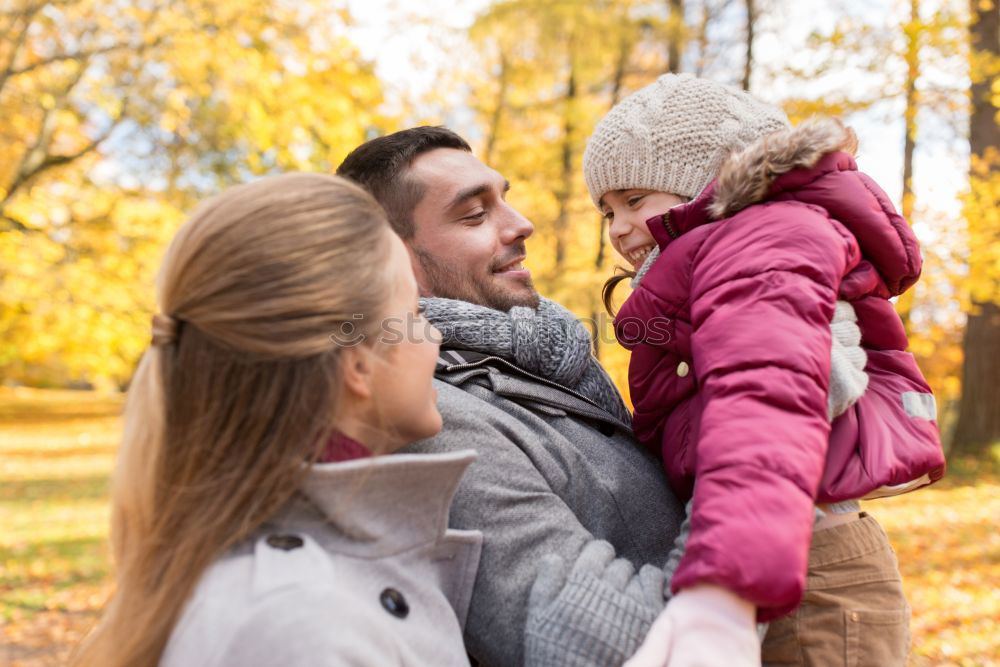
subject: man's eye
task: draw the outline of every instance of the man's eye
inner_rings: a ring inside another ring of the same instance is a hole
[[[481,222],[485,218],[486,212],[485,210],[482,210],[462,218],[463,221],[476,222]]]

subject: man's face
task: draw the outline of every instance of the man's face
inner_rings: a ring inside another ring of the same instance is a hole
[[[533,232],[533,225],[504,201],[509,184],[499,173],[483,164],[469,152],[441,147],[420,155],[412,164],[406,176],[423,185],[425,193],[413,212],[414,234],[406,243],[414,259],[414,270],[423,295],[458,299],[505,311],[515,306],[537,307],[539,299],[532,282],[530,272],[521,265],[526,256],[525,241]]]

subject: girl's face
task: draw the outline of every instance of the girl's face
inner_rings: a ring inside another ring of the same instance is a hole
[[[649,231],[645,221],[650,218],[664,213],[669,209],[687,201],[687,198],[674,194],[644,189],[611,190],[601,198],[600,205],[603,215],[607,219],[611,243],[615,250],[632,265],[633,270],[638,270],[650,252],[656,247],[656,243]]]

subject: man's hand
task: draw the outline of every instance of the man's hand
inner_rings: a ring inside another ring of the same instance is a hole
[[[751,667],[760,665],[760,644],[755,624],[755,610],[753,605],[725,589],[715,585],[703,584],[681,591],[673,597],[653,625],[639,650],[625,663],[625,667]]]
[[[608,542],[594,541],[585,547],[570,568],[557,556],[544,557],[530,594],[525,647],[525,664],[532,667],[620,665],[639,645],[653,621],[663,607],[665,580],[662,570],[646,565],[637,574],[628,560],[616,559],[613,547]]]

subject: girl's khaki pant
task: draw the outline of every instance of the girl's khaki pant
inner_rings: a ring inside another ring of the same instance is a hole
[[[903,592],[897,560],[885,533],[873,517],[861,512],[860,519],[815,532],[811,543],[806,590],[801,605],[789,615],[771,623],[762,648],[762,665],[802,665],[812,667],[891,667],[905,665],[910,645],[910,609]]]

